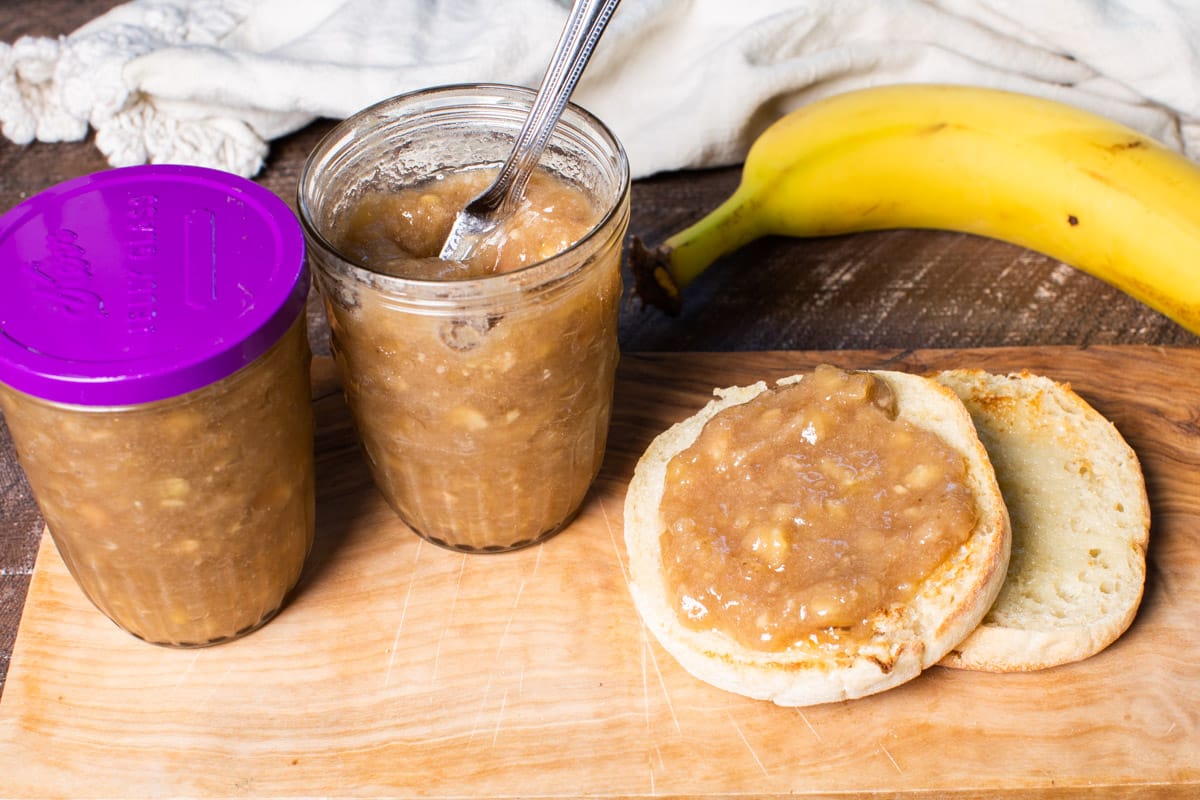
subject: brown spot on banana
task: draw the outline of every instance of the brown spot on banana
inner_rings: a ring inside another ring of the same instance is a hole
[[[1144,139],[1134,138],[1115,143],[1108,148],[1111,152],[1120,152],[1138,149],[1148,149],[1148,144]]]

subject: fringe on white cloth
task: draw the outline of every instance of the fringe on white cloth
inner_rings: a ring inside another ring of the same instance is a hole
[[[1107,115],[1200,159],[1200,4],[1189,0],[751,0],[629,0],[619,7],[573,97],[607,123],[627,147],[635,178],[667,170],[738,163],[757,134],[781,114],[823,96],[874,84],[933,81],[1000,87],[1062,100]],[[536,86],[567,13],[566,0],[131,0],[62,38],[25,37],[0,46],[0,132],[16,143],[82,140],[94,129],[96,145],[113,166],[153,162],[202,164],[249,176],[261,170],[271,141],[322,117],[343,118],[385,97],[429,86],[463,82],[495,82]]]

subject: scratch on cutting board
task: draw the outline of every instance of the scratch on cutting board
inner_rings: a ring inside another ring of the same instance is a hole
[[[468,737],[468,742],[474,742],[476,735],[480,728],[480,721],[485,711],[490,694],[493,680],[491,671],[489,671],[488,678],[479,707],[476,711],[473,719],[470,733]]]
[[[769,776],[769,772],[748,740],[738,723],[728,711],[726,715],[729,719],[734,729],[750,754],[754,761],[762,772],[764,776]]]
[[[200,657],[200,650],[195,650],[187,666],[179,675],[175,683],[173,688],[177,689],[183,684],[186,679],[193,671]]]
[[[642,650],[641,667],[643,687],[643,703],[644,719],[647,730],[650,730],[650,694],[648,668],[648,663],[650,656],[650,651],[649,646],[646,640],[646,632],[644,626],[641,633],[642,637]]]
[[[390,650],[385,676],[384,687],[386,688],[390,685],[390,681],[393,670],[401,636],[410,604],[414,585],[416,581],[416,565],[419,560],[424,539],[418,538],[414,552],[413,569],[409,577],[408,587],[402,607],[400,617]]]
[[[461,557],[460,567],[455,584],[454,591],[447,615],[446,624],[442,626],[435,652],[430,682],[435,684],[438,677],[441,651],[446,634],[450,627],[460,594],[468,555],[464,554]]]
[[[897,761],[882,742],[878,745],[880,749],[891,763],[896,770],[898,774],[903,774],[903,771]]]
[[[650,784],[650,796],[657,795],[656,786],[656,773],[666,773],[667,768],[665,760],[660,746],[656,745],[653,748],[654,753],[653,758],[647,753],[647,764],[649,772]]]
[[[669,692],[659,666],[652,642],[645,626],[643,624],[642,629],[643,653],[643,677],[646,705],[647,723],[649,719],[649,695],[648,682],[645,671],[645,658],[647,654],[657,677],[667,707],[677,733],[683,733]]]
[[[629,584],[629,575],[623,558],[621,549],[616,538],[615,528],[610,519],[606,503],[602,502],[600,504],[601,513],[608,531],[611,543],[619,565],[624,580],[627,585]]]
[[[539,571],[542,560],[542,558],[546,548],[542,547],[538,547],[537,550],[534,565],[531,573],[531,577],[535,577]]]
[[[502,651],[512,624],[515,618],[517,609],[527,581],[523,579],[519,585],[505,626],[498,641],[496,653],[497,661]]]
[[[507,689],[502,696],[500,707],[497,713],[491,746],[495,748],[497,743],[502,721],[506,706],[508,697]]]
[[[811,723],[809,719],[802,709],[797,709],[797,712],[810,731],[819,743],[823,743],[823,739]]]
[[[233,671],[233,665],[229,664],[226,668],[219,679],[212,682],[207,693],[197,704],[201,707],[206,707],[219,689],[225,685],[227,679]]]

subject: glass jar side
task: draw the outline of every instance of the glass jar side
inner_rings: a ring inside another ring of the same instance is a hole
[[[375,482],[390,505],[417,533],[443,546],[466,551],[497,551],[534,544],[557,532],[574,516],[598,472],[606,446],[618,354],[617,323],[621,295],[620,236],[608,236],[608,243],[571,282],[541,296],[531,290],[524,304],[509,303],[491,313],[482,308],[455,316],[350,280],[345,274],[317,269],[331,327],[331,340],[343,377],[343,386]],[[354,304],[338,303],[337,297],[355,296]],[[623,231],[624,214],[612,220]]]
[[[344,258],[336,245],[339,220],[357,194],[424,181],[437,171],[500,163],[526,113],[529,93],[500,87],[463,87],[398,98],[351,119],[315,150],[301,180],[299,204],[317,280],[330,320],[331,340],[347,399],[376,484],[397,513],[420,535],[443,546],[470,552],[507,550],[545,540],[573,518],[598,471],[605,449],[617,357],[617,317],[621,294],[620,258],[629,212],[629,167],[619,144],[598,121],[578,109],[569,109],[543,164],[559,179],[585,191],[600,210],[598,223],[582,241],[549,259],[513,272],[465,281],[420,281],[374,273]]]
[[[64,562],[89,599],[122,629],[151,643],[181,647],[205,646],[233,639],[256,629],[275,615],[298,580],[312,543],[315,523],[313,420],[309,384],[310,353],[303,314],[279,341],[259,358],[228,377],[187,394],[142,405],[102,408],[50,403],[0,385],[0,404],[41,512]]]

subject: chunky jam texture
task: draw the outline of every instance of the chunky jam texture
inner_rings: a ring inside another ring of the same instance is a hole
[[[88,598],[121,627],[148,642],[177,646],[200,646],[231,639],[262,624],[279,609],[299,577],[314,535],[313,420],[309,386],[309,353],[305,321],[302,316],[278,343],[252,363],[227,378],[181,397],[120,409],[93,409],[47,403],[0,386],[0,406],[18,444],[19,456],[62,558]]]
[[[661,535],[662,560],[677,615],[691,628],[720,630],[753,650],[779,651],[802,642],[814,644],[870,637],[869,619],[884,608],[913,598],[921,582],[969,538],[978,518],[976,500],[966,481],[965,458],[936,435],[897,418],[894,396],[887,383],[873,375],[821,366],[797,383],[771,389],[747,403],[724,409],[709,421],[696,441],[670,461],[660,511],[666,528]]]
[[[533,543],[561,528],[574,514],[599,470],[605,448],[618,350],[616,330],[621,288],[619,235],[608,242],[587,248],[588,264],[563,268],[574,274],[547,287],[529,286],[514,300],[460,310],[399,303],[385,286],[338,284],[325,294],[335,353],[342,367],[343,385],[377,485],[393,508],[420,536],[464,552],[501,550]],[[486,186],[492,175],[466,171],[393,194],[368,195],[340,221],[339,249],[373,271],[444,281],[448,297],[457,279],[508,272],[561,252],[594,228],[601,214],[579,189],[540,173],[530,184],[523,213],[501,232],[494,248],[484,247],[466,265],[435,258],[457,210]]]
[[[447,261],[436,258],[459,211],[490,185],[496,171],[477,169],[443,173],[421,184],[391,192],[371,192],[358,199],[343,223],[343,235],[339,247],[351,260],[377,272],[408,278],[434,280],[462,280],[516,270],[559,254],[584,237],[598,221],[599,213],[586,193],[544,171],[534,172],[516,213],[493,231],[465,262]]]

